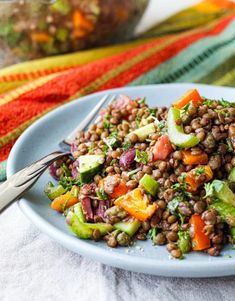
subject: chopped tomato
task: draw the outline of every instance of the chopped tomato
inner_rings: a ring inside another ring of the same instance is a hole
[[[203,100],[200,95],[198,91],[196,89],[193,89],[189,90],[180,98],[175,102],[173,104],[174,107],[180,109],[190,102],[191,100],[195,106],[199,106],[200,102],[204,101]]]
[[[162,135],[164,136],[160,136],[156,142],[153,148],[153,158],[155,161],[158,160],[166,160],[169,155],[173,150],[172,145],[167,135]]]
[[[189,222],[192,228],[193,237],[192,240],[192,249],[195,251],[200,251],[206,249],[210,247],[210,240],[209,238],[203,231],[205,224],[200,215],[195,214],[191,217]]]
[[[157,209],[158,208],[156,204],[157,203],[149,204],[148,203],[148,199],[146,195],[142,193],[142,191],[138,188],[136,188],[124,196],[119,198],[115,200],[115,205],[119,206],[126,210],[130,215],[141,221],[145,221],[152,216]]]

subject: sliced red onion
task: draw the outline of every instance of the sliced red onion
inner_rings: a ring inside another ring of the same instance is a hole
[[[94,217],[91,205],[91,199],[88,197],[84,197],[86,198],[81,199],[82,210],[85,216],[87,222],[88,221],[93,221],[93,217]]]
[[[78,150],[78,146],[74,141],[71,145],[71,152],[73,156],[74,152],[76,152]]]
[[[130,97],[125,95],[119,95],[119,97],[118,97],[116,102],[113,104],[115,105],[113,105],[116,110],[121,110],[126,108],[132,101]]]
[[[120,157],[119,164],[119,165],[125,169],[129,169],[131,166],[131,165],[134,161],[136,153],[136,150],[133,148],[130,149],[125,151],[124,151]]]
[[[105,211],[111,206],[111,202],[108,200],[100,200],[98,206],[95,210],[95,215],[101,217],[104,221],[105,215]]]
[[[73,178],[77,178],[79,165],[79,160],[77,159],[72,165],[72,171],[71,169],[72,176]]]
[[[59,179],[59,178],[56,173],[57,169],[56,165],[57,164],[53,163],[49,166],[48,170],[50,174],[54,179],[58,181]]]

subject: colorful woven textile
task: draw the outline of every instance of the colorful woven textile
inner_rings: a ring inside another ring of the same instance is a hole
[[[143,34],[135,40],[125,44],[79,52],[72,54],[42,59],[11,66],[0,71],[0,163],[0,180],[5,179],[5,172],[6,160],[10,150],[16,140],[26,128],[43,115],[61,105],[84,95],[101,90],[128,85],[137,85],[176,82],[199,82],[220,85],[235,86],[235,3],[225,0],[207,0],[177,14]]]

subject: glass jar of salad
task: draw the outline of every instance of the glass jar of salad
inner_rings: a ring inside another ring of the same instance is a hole
[[[0,66],[7,65],[25,59],[33,59],[45,56],[66,53],[90,47],[104,45],[129,39],[133,33],[134,29],[147,6],[148,0],[35,0],[0,0]]]

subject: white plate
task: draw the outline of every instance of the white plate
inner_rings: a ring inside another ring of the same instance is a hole
[[[100,242],[96,243],[91,241],[80,240],[72,234],[66,224],[63,216],[50,209],[50,201],[45,197],[43,192],[44,186],[50,178],[49,174],[45,173],[34,187],[19,202],[19,206],[26,216],[40,229],[52,238],[71,250],[80,254],[97,260],[105,264],[133,271],[166,276],[189,277],[212,277],[228,275],[235,275],[235,252],[231,246],[226,246],[220,257],[211,257],[205,254],[198,252],[194,252],[186,255],[186,259],[182,260],[173,260],[169,258],[169,254],[166,250],[165,246],[152,246],[151,241],[139,242],[131,248],[120,248],[112,249],[108,248],[104,242]],[[163,85],[156,85],[133,87],[128,87],[101,92],[81,98],[59,108],[48,114],[36,122],[29,128],[24,133],[17,141],[12,150],[8,160],[7,173],[8,177],[20,169],[47,154],[58,149],[58,142],[74,129],[104,94],[126,94],[132,97],[147,97],[147,102],[152,106],[157,106],[168,105],[179,97],[188,89],[194,87],[198,88],[200,94],[206,97],[219,99],[224,98],[231,101],[235,101],[235,89],[231,88],[192,84],[167,84]]]

